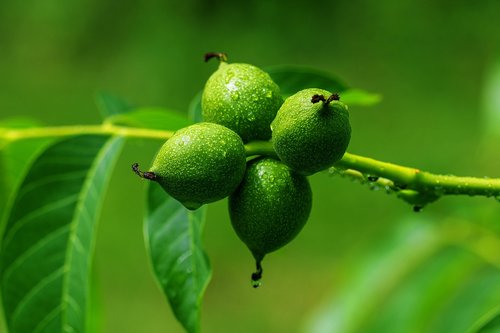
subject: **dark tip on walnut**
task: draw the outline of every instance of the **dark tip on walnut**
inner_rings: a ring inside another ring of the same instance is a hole
[[[227,54],[222,52],[209,52],[204,55],[204,61],[207,62],[211,59],[214,58],[220,59],[218,60],[222,62],[227,62]]]
[[[252,273],[251,277],[252,281],[258,281],[262,278],[262,274],[259,272],[256,272]]]
[[[313,104],[317,103],[321,101],[325,102],[326,100],[324,96],[319,94],[316,94],[312,96],[311,101]]]
[[[150,171],[144,172],[139,169],[139,164],[137,163],[133,163],[132,166],[132,171],[137,175],[142,178],[153,181],[157,179],[157,175],[153,172],[148,172]]]
[[[143,178],[150,180],[156,180],[157,178],[156,174],[153,172],[143,172]]]
[[[340,96],[336,93],[334,93],[326,99],[325,99],[324,95],[317,94],[313,96],[312,95],[311,102],[313,103],[317,103],[321,101],[325,104],[323,105],[327,105],[331,102],[334,101],[338,101],[340,100]]]
[[[336,93],[335,93],[328,97],[328,98],[325,103],[325,105],[327,105],[331,103],[333,101],[338,101],[340,100],[340,96]]]

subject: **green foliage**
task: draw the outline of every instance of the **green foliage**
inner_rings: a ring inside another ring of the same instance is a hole
[[[158,184],[151,182],[148,192],[147,214],[145,220],[145,241],[152,263],[156,279],[169,301],[175,315],[188,332],[193,333],[200,332],[200,315],[202,298],[211,276],[211,268],[206,254],[203,249],[201,240],[205,217],[206,206],[194,211],[188,210],[176,200],[168,196]]]
[[[102,118],[106,118],[121,114],[126,113],[134,109],[128,102],[119,97],[105,92],[102,92],[96,95],[96,104],[101,114]]]
[[[16,191],[26,172],[37,155],[43,151],[53,140],[49,138],[44,138],[40,139],[34,139],[8,143],[2,150],[0,169],[0,219],[4,220],[6,217],[4,215],[9,211],[8,206],[14,198]],[[0,224],[0,232],[3,224]]]
[[[85,328],[88,296],[90,288],[89,277],[96,226],[96,221],[102,201],[105,187],[110,177],[114,162],[120,150],[123,138],[110,139],[105,136],[78,136],[51,145],[34,161],[17,192],[8,217],[2,241],[0,269],[2,300],[7,322],[11,333],[34,332],[83,332]]]
[[[47,138],[38,138],[29,140],[11,142],[0,138],[0,222],[7,218],[3,216],[8,210],[8,206],[14,193],[30,164],[39,152],[43,151],[44,148],[54,140]],[[31,119],[17,118],[11,119],[0,121],[0,127],[7,128],[31,128],[39,125]],[[0,233],[4,224],[0,223]]]
[[[500,137],[500,95],[498,93],[500,86],[500,61],[497,61],[487,73],[485,88],[483,93],[484,99],[484,106],[483,125],[485,129],[485,134],[490,136],[496,140]]]
[[[269,67],[265,69],[270,75],[274,82],[278,85],[283,96],[288,97],[296,93],[301,90],[309,88],[319,88],[334,92],[341,92],[348,89],[346,84],[341,80],[330,73],[306,67],[285,65],[278,65],[280,66]]]
[[[479,320],[475,326],[469,332],[486,333],[496,333],[500,332],[500,306],[495,309],[489,313]]]
[[[487,254],[498,251],[499,243],[486,245],[491,234],[471,223],[449,219],[443,223],[414,218],[408,221],[403,221],[390,238],[373,245],[369,255],[355,261],[350,266],[345,278],[336,286],[330,301],[318,308],[303,331],[308,333],[341,332],[416,332],[478,332],[486,325],[493,325],[500,298],[500,274],[498,256],[491,257]]]
[[[107,117],[105,123],[121,126],[137,128],[142,128],[164,130],[171,130],[173,131],[192,124],[185,116],[177,112],[163,109],[161,108],[139,108],[126,113],[118,114]]]
[[[200,91],[199,93],[194,96],[190,102],[188,109],[188,115],[189,119],[192,119],[194,123],[201,122],[202,120],[202,112],[201,105],[202,95],[203,91]]]
[[[284,97],[288,97],[302,90],[310,88],[320,88],[335,93],[341,93],[341,100],[348,105],[355,106],[368,106],[376,104],[381,100],[380,95],[367,92],[363,90],[350,88],[341,80],[330,73],[310,68],[300,66],[284,65],[268,67],[265,69],[270,75],[273,80],[280,88],[280,92]]]

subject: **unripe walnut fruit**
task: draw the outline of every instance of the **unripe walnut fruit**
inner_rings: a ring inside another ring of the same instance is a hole
[[[229,198],[229,212],[232,225],[238,236],[249,248],[257,262],[257,268],[261,270],[260,263],[266,254],[282,247],[294,239],[304,226],[309,216],[312,203],[312,192],[307,178],[294,172],[280,161],[270,158],[259,157],[248,162],[244,178],[238,188]]]
[[[206,83],[202,96],[201,104],[203,120],[223,125],[231,129],[241,136],[244,142],[252,140],[268,140],[271,136],[270,125],[283,101],[278,87],[267,73],[252,65],[239,63],[228,64],[222,58],[219,67],[210,77]]]
[[[231,194],[236,188],[244,175],[246,164],[245,150],[242,140],[235,132],[221,125],[210,123],[198,123],[179,130],[162,146],[157,155],[149,172],[168,194],[178,200],[188,209],[195,209],[206,203],[217,201]]]
[[[351,135],[351,130],[347,106],[338,100],[338,96],[322,89],[312,88],[300,91],[285,100],[271,125],[273,146],[280,159],[291,168],[303,174],[308,175],[326,169],[342,158],[348,146]]]

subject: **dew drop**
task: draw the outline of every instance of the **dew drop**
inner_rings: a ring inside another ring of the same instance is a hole
[[[444,195],[444,191],[445,192],[443,187],[441,186],[435,186],[434,189],[435,194],[439,196],[440,196]]]
[[[230,82],[235,76],[235,74],[233,70],[229,69],[228,69],[225,76],[225,80],[226,84],[230,83]]]
[[[237,92],[232,92],[230,95],[233,100],[238,100],[239,98],[239,93]]]
[[[178,141],[178,143],[181,147],[182,146],[189,143],[190,141],[190,137],[187,135],[185,135],[181,137],[180,141]]]
[[[491,197],[493,194],[493,187],[491,183],[490,183],[486,186],[488,187],[488,191],[486,193],[486,197]]]
[[[262,284],[262,283],[261,279],[257,279],[259,280],[252,280],[251,283],[253,288],[257,288],[261,286]]]
[[[251,274],[251,283],[253,287],[253,288],[257,288],[261,286],[262,284],[261,279],[262,281],[262,274],[263,272],[262,267],[260,261],[257,261],[256,263],[257,271]]]
[[[332,167],[328,169],[328,172],[329,176],[333,176],[340,175],[340,173],[336,168]],[[271,128],[272,130],[272,127]]]
[[[418,205],[414,205],[416,206],[413,206],[413,211],[416,212],[421,212],[423,209],[423,207]]]

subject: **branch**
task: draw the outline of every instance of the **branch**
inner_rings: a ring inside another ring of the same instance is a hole
[[[432,174],[419,169],[402,166],[348,153],[345,153],[342,159],[334,164],[329,170],[330,174],[337,174],[369,185],[373,188],[381,188],[390,193],[396,193],[398,197],[412,205],[417,212],[426,205],[445,195],[460,195],[494,197],[500,201],[500,178],[461,177],[457,176]],[[246,144],[247,156],[262,154],[276,156],[271,142],[256,142]]]
[[[381,188],[390,193],[396,193],[398,197],[413,205],[416,211],[445,195],[461,195],[494,197],[500,201],[500,178],[458,177],[460,176],[434,174],[417,169],[380,161],[371,158],[345,153],[342,159],[329,168],[330,174],[337,174],[377,188]],[[161,140],[166,140],[172,136],[174,132],[166,131],[119,126],[108,123],[101,125],[46,127],[18,129],[0,128],[0,138],[9,142],[26,139],[48,137],[63,137],[88,134],[97,134],[122,136],[130,138],[143,138]],[[271,142],[267,141],[253,141],[245,145],[247,156],[261,155],[277,157]]]
[[[140,128],[136,128],[114,125],[110,123],[106,123],[102,125],[80,125],[70,126],[44,127],[24,128],[20,129],[0,128],[0,138],[10,141],[15,141],[34,138],[54,137],[52,138],[89,134],[122,136],[132,138],[147,138],[152,139],[165,140],[171,137],[174,132],[168,131],[155,130]]]

